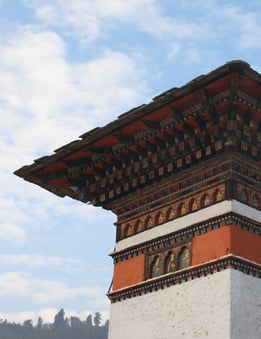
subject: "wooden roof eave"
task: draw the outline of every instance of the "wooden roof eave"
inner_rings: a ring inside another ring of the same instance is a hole
[[[32,178],[33,173],[41,170],[54,163],[79,150],[92,145],[99,140],[117,131],[127,125],[143,118],[147,115],[183,97],[196,90],[205,86],[221,77],[233,72],[238,72],[249,77],[255,81],[261,83],[261,78],[259,74],[250,68],[250,65],[242,61],[231,61],[211,72],[206,75],[202,75],[198,77],[179,88],[174,88],[163,93],[155,97],[150,103],[140,106],[122,114],[115,120],[102,127],[98,127],[80,136],[81,139],[71,142],[55,150],[55,154],[37,159],[36,159],[32,165],[24,166],[13,173],[29,181],[36,183]]]

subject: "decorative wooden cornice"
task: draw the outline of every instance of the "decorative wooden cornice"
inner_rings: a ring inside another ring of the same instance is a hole
[[[149,210],[151,211],[157,207],[166,206],[183,197],[185,199],[190,195],[202,191],[207,190],[207,187],[211,188],[215,185],[219,186],[230,180],[239,181],[244,181],[245,185],[249,185],[257,194],[261,196],[261,169],[256,162],[252,162],[248,159],[241,155],[234,155],[228,154],[221,154],[209,159],[207,168],[203,162],[201,165],[190,167],[180,172],[174,176],[168,175],[167,170],[170,166],[162,167],[162,180],[158,183],[152,183],[140,191],[137,190],[127,197],[118,198],[117,200],[108,204],[107,208],[111,209],[119,217],[118,221],[126,220],[140,214],[145,213]],[[227,187],[226,194],[222,199],[239,199],[237,189],[231,190]]]
[[[113,252],[110,254],[113,258],[115,263],[120,261],[129,259],[138,255],[147,253],[156,250],[160,248],[166,248],[171,245],[176,246],[182,243],[189,241],[194,237],[201,234],[226,226],[231,225],[235,225],[240,228],[249,231],[258,235],[261,235],[261,224],[237,214],[233,213],[228,213],[223,215],[212,218],[202,222],[193,224],[190,226],[174,232],[139,244],[135,246],[129,247],[121,251]]]
[[[228,255],[217,260],[209,262],[205,264],[187,268],[155,278],[150,279],[144,282],[125,288],[107,294],[112,303],[119,302],[123,300],[132,298],[138,296],[144,295],[159,290],[167,288],[174,285],[180,284],[199,278],[204,277],[211,274],[215,274],[226,269],[233,269],[244,273],[245,274],[253,276],[257,278],[261,278],[261,266],[255,263],[233,255]]]
[[[247,157],[256,161],[260,160],[261,144],[261,108],[260,104],[261,92],[261,76],[242,61],[233,61],[208,74],[197,78],[180,88],[174,88],[160,95],[147,105],[143,105],[123,114],[116,120],[101,128],[97,128],[81,136],[81,140],[77,140],[56,150],[54,155],[37,159],[34,164],[22,168],[15,172],[18,176],[43,187],[58,195],[63,196],[67,195],[81,201],[108,208],[108,203],[125,196],[138,189],[162,180],[163,178],[195,165],[221,153],[233,152],[242,153]]]

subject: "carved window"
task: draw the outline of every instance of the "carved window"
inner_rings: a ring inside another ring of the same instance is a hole
[[[190,265],[191,249],[191,242],[175,247],[170,246],[166,249],[158,249],[156,253],[152,247],[151,249],[152,253],[147,253],[146,258],[146,262],[145,279],[153,278],[160,276],[164,274],[172,273],[189,266]]]
[[[148,216],[145,222],[145,228],[149,228],[153,226],[154,225],[153,220],[151,216]]]
[[[134,233],[134,229],[133,225],[129,224],[127,225],[126,236],[129,236],[133,234]]]
[[[209,205],[210,203],[210,199],[208,194],[204,194],[202,200],[202,207],[205,207]]]
[[[160,212],[156,215],[155,220],[155,224],[157,224],[155,225],[160,224],[164,222],[164,220],[163,216],[161,212]]]
[[[136,232],[141,232],[143,230],[143,226],[141,221],[139,219],[136,223],[135,228]]]
[[[162,261],[160,257],[158,256],[156,256],[152,262],[151,265],[151,275],[150,273],[151,278],[153,278],[161,275],[162,273]]]
[[[241,200],[244,202],[248,202],[248,194],[244,188],[241,192],[240,197],[241,195]]]
[[[175,217],[175,213],[173,208],[171,208],[173,207],[169,208],[166,214],[166,219],[169,220],[173,219]]]
[[[192,199],[192,201],[190,203],[190,211],[194,211],[198,209],[198,205],[196,199]]]
[[[175,255],[171,250],[167,255],[165,259],[164,268],[164,273],[168,273],[173,272],[176,270],[176,259]]]
[[[186,208],[184,203],[181,203],[178,208],[178,215],[181,216],[185,214],[186,212]]]
[[[178,269],[182,269],[188,267],[190,264],[190,252],[188,248],[184,246],[181,250],[179,254],[178,255]]]
[[[214,194],[214,201],[217,202],[222,200],[222,194],[220,190],[216,190]]]
[[[258,208],[259,206],[259,199],[257,195],[258,194],[254,194],[252,199],[252,203],[254,207]]]

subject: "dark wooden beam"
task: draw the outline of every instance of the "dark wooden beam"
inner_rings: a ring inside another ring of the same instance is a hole
[[[135,161],[139,161],[139,154],[131,149],[130,150],[129,148],[128,153],[131,159],[133,159]]]
[[[206,109],[210,104],[209,95],[206,89],[204,89],[206,88],[202,89],[198,91],[198,95],[197,96],[200,102],[203,109]]]
[[[82,179],[68,178],[67,180],[68,184],[75,186],[80,189],[84,188],[85,186],[86,188],[86,181]]]
[[[95,155],[108,155],[112,154],[112,148],[110,147],[96,147],[94,148],[89,148],[88,150],[94,154]]]
[[[216,111],[215,107],[213,105],[209,107],[209,113],[211,117],[211,119],[210,123],[213,125],[215,125],[219,123],[219,116],[217,112]]]
[[[120,135],[121,134],[115,134],[114,136],[119,142],[119,143],[128,145],[132,144],[135,140],[133,136],[133,135],[128,134],[124,134]]]
[[[195,131],[193,127],[187,123],[185,123],[184,122],[183,127],[185,131],[189,136],[193,136],[195,133]]]
[[[103,178],[107,177],[106,176],[106,171],[103,169],[99,167],[94,167],[93,170],[96,176]]]
[[[157,146],[153,143],[149,141],[147,141],[146,144],[148,148],[149,151],[153,153],[156,153],[157,151]]]
[[[102,164],[105,170],[109,172],[111,174],[113,171],[113,166],[110,164],[104,161]]]
[[[119,157],[122,162],[128,166],[131,164],[131,160],[128,156],[124,154],[120,154]]]
[[[206,130],[206,124],[204,120],[199,116],[197,116],[196,119],[195,119],[198,126],[201,131]]]
[[[119,160],[115,158],[112,158],[111,161],[112,165],[117,169],[119,170],[122,169],[122,162]]]
[[[155,136],[154,140],[155,140],[156,145],[161,149],[165,149],[166,148],[166,144],[164,140],[159,137]]]
[[[168,108],[171,110],[173,118],[177,121],[182,120],[183,118],[182,111],[178,108],[174,107],[170,105],[168,105]]]
[[[169,145],[175,145],[175,137],[172,135],[166,132],[163,133],[164,137]]]
[[[252,111],[248,108],[244,115],[243,119],[244,125],[245,125],[249,126],[252,119],[252,115],[253,115]]]
[[[148,127],[153,130],[160,130],[161,128],[161,126],[160,122],[155,121],[151,120],[144,120],[143,118],[142,122]]]
[[[85,166],[89,166],[92,162],[92,161],[90,157],[80,157],[82,158],[68,159],[62,159],[61,162],[62,162],[68,167],[80,166],[84,167]]]
[[[136,150],[140,155],[144,158],[148,157],[148,152],[146,148],[142,147],[139,145],[137,145]]]
[[[228,113],[228,119],[231,120],[236,120],[237,118],[237,103],[236,101],[232,101],[229,106]]]
[[[35,175],[39,178],[42,178],[44,180],[50,180],[66,178],[68,174],[68,170],[66,169],[57,169],[52,171],[39,174],[37,174]]]
[[[183,132],[182,132],[176,128],[174,127],[173,126],[173,130],[175,137],[179,140],[177,141],[182,141],[184,140],[184,136]]]
[[[81,172],[78,176],[79,179],[83,179],[84,180],[90,184],[92,184],[96,182],[95,176],[91,174],[82,173]]]

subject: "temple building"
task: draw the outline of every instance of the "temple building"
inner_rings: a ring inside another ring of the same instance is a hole
[[[37,159],[32,165],[21,167],[15,174],[62,197],[67,196],[111,211],[117,216],[115,248],[111,254],[114,263],[113,284],[108,296],[111,301],[109,339],[157,339],[190,338],[233,339],[261,339],[261,115],[261,75],[243,61],[231,61],[206,75],[202,75],[179,88],[173,88],[154,98],[150,103],[134,108],[106,126],[89,131],[78,139],[56,150],[54,154]]]

